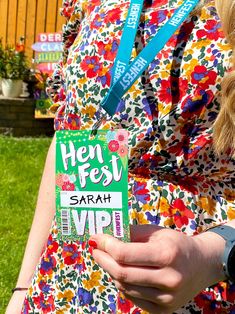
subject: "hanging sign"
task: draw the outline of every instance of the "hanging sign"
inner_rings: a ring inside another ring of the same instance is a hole
[[[35,52],[35,68],[40,71],[40,73],[42,80],[40,80],[41,84],[43,87],[36,90],[34,97],[36,101],[35,118],[52,118],[55,116],[49,110],[50,106],[52,105],[51,101],[45,91],[45,84],[44,80],[54,71],[58,61],[61,59],[62,55],[63,48],[62,37],[62,32],[56,33],[42,33],[38,34],[37,38],[37,42],[32,45],[32,48]]]
[[[38,41],[32,45],[32,48],[35,52],[35,60],[36,68],[41,71],[41,72],[50,74],[54,71],[56,63],[61,59],[62,55],[63,46],[62,41],[62,34],[63,33],[60,32],[56,33],[42,33],[38,34],[37,39]]]

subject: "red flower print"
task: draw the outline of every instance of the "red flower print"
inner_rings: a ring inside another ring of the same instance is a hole
[[[53,270],[56,266],[56,259],[52,256],[49,254],[45,254],[47,255],[43,256],[41,263],[40,272],[42,275],[50,274],[54,271]]]
[[[82,62],[81,61],[81,66],[82,70],[86,72],[88,78],[93,78],[97,76],[102,69],[102,67],[100,63],[99,58],[98,56],[86,56]]]
[[[97,76],[97,81],[100,82],[101,82],[102,86],[104,87],[107,86],[105,85],[110,86],[111,78],[110,72],[108,71],[105,72],[105,70],[101,72],[100,71],[98,78]]]
[[[200,115],[201,112],[206,105],[210,103],[213,98],[213,92],[209,90],[206,91],[199,87],[198,87],[193,96],[193,98],[191,95],[186,98],[183,102],[181,106],[182,110],[182,117],[185,119],[191,118],[192,120],[192,116],[195,115],[195,116]]]
[[[95,18],[94,19],[91,23],[91,29],[99,29],[102,25],[104,20],[105,14],[106,13],[99,13],[101,14],[96,14]]]
[[[133,194],[138,202],[142,202],[140,203],[145,204],[150,200],[150,192],[147,187],[147,183],[145,182],[137,182],[137,180],[134,184],[133,190]]]
[[[78,247],[74,244],[64,244],[62,254],[63,260],[64,258],[64,263],[67,265],[79,264],[81,261],[81,254],[78,250]]]
[[[143,311],[139,309],[135,309],[132,313],[133,314],[141,314],[142,312]]]
[[[109,10],[106,15],[104,19],[104,22],[105,24],[110,23],[114,24],[115,23],[119,20],[120,20],[121,12],[120,8],[114,8],[116,9]]]
[[[47,281],[40,280],[39,285],[38,285],[40,290],[45,293],[49,293],[51,289],[50,285],[45,282]]]
[[[55,309],[55,305],[54,300],[52,295],[50,295],[47,297],[42,293],[40,293],[40,295],[36,297],[33,297],[34,304],[36,305],[39,310],[40,308],[40,313],[44,314],[49,313],[54,313]]]
[[[197,306],[201,309],[203,309],[203,312],[207,314],[220,314],[225,313],[223,308],[222,307],[222,302],[220,301],[221,302],[216,301],[216,296],[215,291],[204,291],[197,296],[196,296],[194,300]]]
[[[81,121],[80,116],[79,116],[76,114],[69,113],[66,117],[64,121],[64,127],[65,129],[74,130],[79,130],[81,125]]]
[[[215,41],[217,41],[222,35],[223,37],[222,32],[220,24],[215,20],[208,20],[206,23],[206,24],[203,29],[198,30],[196,34],[197,34],[198,39],[203,38],[203,37],[210,40]]]
[[[192,219],[194,218],[194,213],[185,206],[184,202],[180,199],[175,199],[177,200],[174,200],[170,207],[171,215],[173,218],[175,222],[175,224],[178,228],[182,228],[183,225],[188,225],[189,221],[189,218]],[[167,213],[162,213],[165,214]]]
[[[126,156],[128,153],[128,147],[125,145],[120,145],[119,150],[118,148],[118,153],[121,158]]]
[[[69,182],[64,182],[63,187],[62,185],[62,190],[65,191],[74,191],[75,189],[75,185],[72,183],[68,181]]]
[[[215,85],[217,75],[215,71],[211,70],[206,70],[208,69],[204,66],[201,66],[199,65],[195,67],[193,73],[191,74],[192,82],[193,84],[198,85],[201,89],[205,90],[211,85]]]
[[[27,314],[31,312],[29,312],[30,310],[30,305],[28,299],[25,298],[24,300],[22,312],[23,314]]]
[[[227,296],[227,301],[233,303],[234,303],[235,297],[235,284],[230,283],[227,288],[228,288],[226,292],[225,290],[225,292]]]
[[[130,311],[133,306],[132,302],[125,298],[121,292],[120,295],[118,299],[118,303],[117,306],[119,311],[120,309],[121,313],[126,314],[130,313]]]
[[[57,252],[59,246],[58,242],[54,241],[54,238],[53,240],[52,235],[50,235],[48,239],[47,246],[47,253],[48,255],[52,255],[52,254]]]
[[[119,147],[119,143],[115,140],[111,140],[108,145],[108,147],[111,152],[115,152],[118,151]]]
[[[149,168],[145,166],[139,167],[141,166],[137,167],[135,170],[135,173],[143,177],[148,178],[149,178],[150,173],[151,173]]]
[[[168,11],[166,10],[155,10],[157,11],[153,11],[150,15],[149,25],[158,25],[163,22],[165,22],[163,21],[167,18],[168,14]]]
[[[94,11],[95,8],[99,6],[100,6],[101,2],[101,0],[91,0],[93,1],[88,1],[87,11],[88,13],[89,14]]]
[[[103,55],[105,60],[113,61],[116,55],[119,45],[119,40],[118,42],[115,38],[114,40],[110,40],[110,41],[106,43],[99,41],[101,42],[97,42],[98,49],[98,53],[101,55]]]
[[[198,194],[198,189],[197,185],[198,179],[194,178],[186,177],[179,181],[180,186],[182,190],[187,191],[189,191],[196,195]]]
[[[185,96],[186,93],[188,88],[188,81],[184,79],[178,78],[171,78],[167,80],[161,80],[161,89],[159,90],[159,94],[158,94],[160,101],[166,103],[166,104],[173,103],[173,104],[178,103],[179,99]]]
[[[145,1],[144,4],[145,2],[145,7],[149,7],[150,6],[152,8],[157,8],[162,6],[168,3],[169,0],[158,0],[154,1]]]

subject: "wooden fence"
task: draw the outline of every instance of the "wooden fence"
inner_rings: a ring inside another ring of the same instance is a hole
[[[2,37],[3,45],[7,44],[14,45],[18,42],[20,36],[24,36],[27,56],[31,59],[33,56],[33,52],[31,48],[32,44],[37,41],[37,34],[43,32],[53,32],[60,31],[65,20],[60,16],[59,11],[63,0],[0,0],[0,12],[1,16],[0,23],[0,39]]]

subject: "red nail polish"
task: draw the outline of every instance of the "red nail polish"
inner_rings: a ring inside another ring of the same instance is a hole
[[[88,242],[89,246],[93,248],[93,249],[97,249],[97,245],[96,241],[92,240],[89,240]]]

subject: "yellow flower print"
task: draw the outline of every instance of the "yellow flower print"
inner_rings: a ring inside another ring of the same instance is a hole
[[[71,301],[74,296],[73,292],[71,290],[67,290],[64,292],[59,292],[58,297],[58,299],[64,299],[68,301],[68,302],[72,302]]]
[[[162,79],[166,79],[169,78],[169,72],[167,71],[162,71],[160,75]]]
[[[78,86],[82,86],[87,82],[87,78],[83,77],[81,77],[81,78],[77,80],[77,83],[80,85]]]
[[[136,220],[137,218],[137,212],[134,210],[133,209],[130,213],[130,216],[131,220]]]
[[[105,289],[106,291],[106,287],[104,286],[99,286],[98,291],[99,289],[99,293],[102,293]]]
[[[172,107],[172,105],[167,105],[159,102],[158,107],[159,113],[164,116],[165,115],[166,115],[171,111]]]
[[[62,308],[57,310],[56,308],[56,314],[62,314],[67,313],[70,307],[69,305],[64,305],[66,306]]]
[[[235,200],[235,191],[233,190],[225,189],[224,194],[224,198],[225,196],[226,201],[230,202],[234,202]]]
[[[145,205],[144,203],[142,207],[143,211],[146,211],[144,212],[149,211],[150,211],[155,208],[154,207],[154,206],[147,203]]]
[[[231,220],[235,219],[235,208],[229,207],[227,213],[229,221],[230,220]]]
[[[135,98],[142,93],[139,89],[137,83],[136,83],[129,89],[129,93],[133,93],[133,97]]]
[[[165,213],[169,211],[170,206],[168,200],[166,198],[162,197],[161,196],[159,205],[160,211],[161,213]]]
[[[71,16],[70,21],[71,22],[78,20],[82,19],[81,18],[81,14],[75,14]]]
[[[165,227],[169,227],[173,225],[174,225],[174,221],[173,216],[172,218],[168,218],[164,221],[164,225]]]
[[[137,212],[136,214],[136,218],[139,224],[149,224],[149,222],[146,218],[144,213],[142,212]]]
[[[231,45],[227,44],[218,43],[218,45],[221,51],[230,51],[232,49]]]
[[[200,20],[207,20],[211,18],[211,16],[209,15],[207,10],[203,9],[202,9],[200,18],[202,19]]]
[[[166,146],[166,141],[163,139],[159,139],[156,143],[156,148],[155,146],[156,152],[160,152],[163,148],[164,150],[165,144]]]
[[[194,68],[195,68],[196,65],[198,65],[198,61],[197,59],[193,59],[191,60],[187,63],[184,64],[183,68],[187,77],[188,81],[190,78],[192,73]]]
[[[95,114],[97,109],[93,106],[92,105],[88,105],[81,109],[82,114],[87,115],[91,118],[93,118]]]
[[[101,272],[99,271],[96,271],[92,272],[89,279],[88,280],[84,280],[83,283],[85,289],[90,290],[96,286],[100,286],[99,282],[101,278]]]
[[[196,41],[196,42],[192,44],[192,49],[198,50],[202,48],[210,46],[211,42],[209,39],[203,39],[199,41]]]
[[[216,204],[214,200],[208,196],[204,196],[199,199],[198,206],[200,207],[208,213],[208,215],[213,216],[216,210]]]

